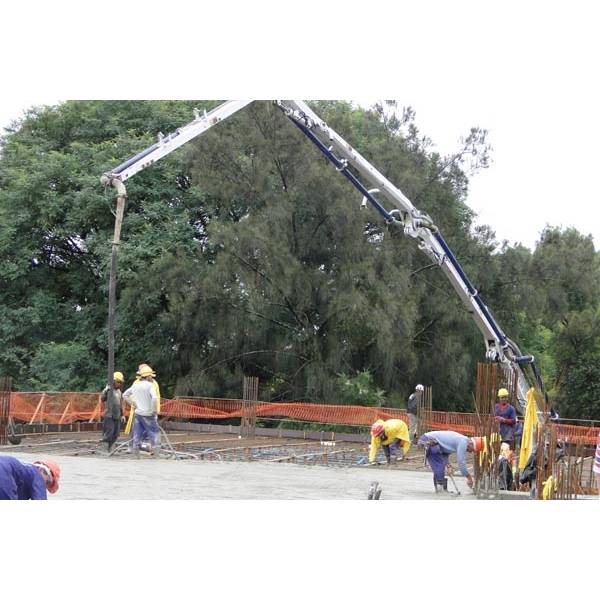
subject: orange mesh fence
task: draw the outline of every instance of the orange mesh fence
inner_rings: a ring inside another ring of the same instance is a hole
[[[336,424],[369,426],[377,419],[399,418],[408,422],[406,411],[397,409],[351,406],[298,403],[278,403],[256,402],[251,412],[259,418],[287,418],[302,421]],[[164,400],[161,404],[161,416],[165,416],[177,418],[201,418],[205,419],[220,418],[240,418],[249,414],[250,406],[242,400],[180,397],[172,400]]]
[[[16,420],[29,423],[68,424],[78,421],[99,421],[102,417],[104,408],[99,393],[53,392],[12,392],[10,414]],[[357,426],[368,426],[378,419],[398,418],[408,422],[408,416],[405,410],[388,408],[300,403],[278,403],[256,402],[251,414],[259,418],[286,418],[300,421]],[[161,399],[161,416],[177,419],[202,419],[213,420],[239,418],[250,415],[250,404],[242,400],[234,399],[187,397],[178,397],[174,399]],[[425,428],[429,430],[452,430],[467,435],[474,435],[478,418],[475,413],[466,413],[431,411],[424,416]],[[595,445],[600,427],[559,424],[554,424],[559,438],[571,443]]]
[[[99,393],[57,392],[11,392],[11,415],[15,420],[31,423],[68,424],[78,421],[91,421],[100,419],[103,413]]]

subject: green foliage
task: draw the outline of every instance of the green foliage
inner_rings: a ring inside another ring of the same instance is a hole
[[[375,388],[372,375],[369,371],[364,370],[359,372],[352,376],[343,373],[339,374],[336,382],[338,393],[335,403],[365,406],[383,406],[385,403],[385,391]]]
[[[261,398],[276,401],[340,402],[373,405],[402,406],[416,382],[433,385],[435,409],[471,410],[476,362],[482,359],[482,336],[442,272],[407,238],[387,228],[373,211],[359,209],[360,197],[271,103],[259,101],[127,182],[128,198],[119,259],[116,366],[131,377],[141,361],[154,365],[165,394],[240,397],[243,374],[260,377]],[[209,109],[218,102],[151,101],[79,101],[33,110],[1,139],[0,155],[0,374],[11,375],[19,388],[96,390],[105,383],[108,268],[114,218],[114,195],[100,187],[99,176],[152,143],[159,131],[167,133],[190,121],[193,108]],[[441,156],[416,126],[414,111],[385,101],[368,110],[343,102],[314,102],[315,110],[433,219],[506,333],[536,359],[560,408],[572,415],[600,415],[596,398],[598,347],[583,332],[596,332],[600,271],[592,240],[571,229],[546,228],[534,251],[498,242],[491,227],[473,227],[473,214],[465,202],[471,173],[488,165],[490,149],[485,129],[473,128],[450,156]]]

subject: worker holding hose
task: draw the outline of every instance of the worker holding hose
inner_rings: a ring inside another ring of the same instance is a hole
[[[32,464],[26,464],[13,457],[2,455],[0,459],[0,500],[47,500],[47,492],[54,493],[59,489],[60,467],[55,463],[46,459],[37,461]]]
[[[400,419],[390,419],[385,421],[379,420],[374,423],[371,428],[371,441],[369,455],[369,464],[374,465],[379,447],[383,448],[386,457],[387,465],[391,464],[391,459],[392,455],[396,455],[401,448],[401,453],[397,454],[400,460],[407,454],[411,444],[408,428],[405,422]]]
[[[468,486],[472,489],[474,482],[466,464],[466,452],[479,452],[483,446],[483,438],[477,437],[470,438],[454,431],[431,431],[421,436],[418,441],[418,445],[425,448],[425,458],[432,468],[434,487],[437,493],[440,489],[448,492],[446,473],[449,468],[449,455],[456,453],[459,470],[466,477]]]
[[[157,416],[159,408],[159,400],[153,380],[154,372],[150,366],[143,364],[137,372],[139,379],[123,393],[123,399],[130,404],[135,412],[133,423],[133,435],[132,444],[134,453],[138,458],[142,437],[147,436],[151,446],[154,457],[158,459],[160,451],[158,423]]]

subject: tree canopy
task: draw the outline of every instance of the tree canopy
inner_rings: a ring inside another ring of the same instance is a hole
[[[432,384],[436,409],[471,410],[476,363],[484,357],[482,336],[443,274],[411,240],[387,228],[374,211],[360,209],[361,198],[270,102],[257,102],[127,182],[128,195],[119,262],[116,355],[116,367],[131,376],[139,363],[148,362],[156,369],[165,394],[240,397],[242,375],[258,376],[262,399],[401,406],[416,383]],[[114,193],[101,188],[99,176],[152,143],[158,131],[169,132],[191,120],[193,108],[211,109],[217,101],[70,101],[54,107],[33,108],[1,138],[0,163],[0,374],[11,376],[19,389],[96,391],[104,382],[107,350],[106,324],[109,256],[114,216]],[[315,110],[423,210],[429,213],[506,333],[539,361],[551,394],[566,417],[600,418],[598,365],[600,361],[600,267],[592,239],[572,229],[546,228],[534,250],[497,241],[492,227],[474,227],[474,215],[466,203],[470,175],[488,165],[490,148],[485,130],[473,128],[450,156],[442,156],[416,126],[414,111],[383,102],[368,110],[345,102],[314,102]]]

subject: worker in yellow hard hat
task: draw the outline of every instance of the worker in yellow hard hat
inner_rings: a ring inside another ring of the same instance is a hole
[[[400,419],[390,419],[385,421],[379,420],[374,423],[371,428],[371,441],[369,455],[369,463],[374,465],[379,447],[383,448],[386,458],[387,463],[390,464],[392,455],[397,455],[401,459],[407,454],[411,444],[408,427],[404,421]]]
[[[498,398],[498,402],[495,406],[495,419],[499,424],[499,428],[501,440],[502,443],[506,443],[512,448],[514,448],[515,431],[517,418],[515,409],[512,405],[508,403],[509,397],[509,391],[505,388],[500,388],[497,394]]]
[[[109,386],[105,387],[101,394],[101,399],[105,406],[103,421],[103,433],[101,442],[105,445],[106,452],[110,452],[119,435],[121,423],[125,422],[122,407],[122,389],[124,382],[124,374],[116,370],[113,375],[112,389],[109,390]]]
[[[134,412],[132,445],[134,454],[138,457],[142,439],[148,437],[153,454],[157,459],[160,455],[160,437],[157,417],[159,400],[153,380],[155,372],[148,364],[142,364],[137,373],[138,378],[131,387],[123,393],[123,399],[133,407]]]

